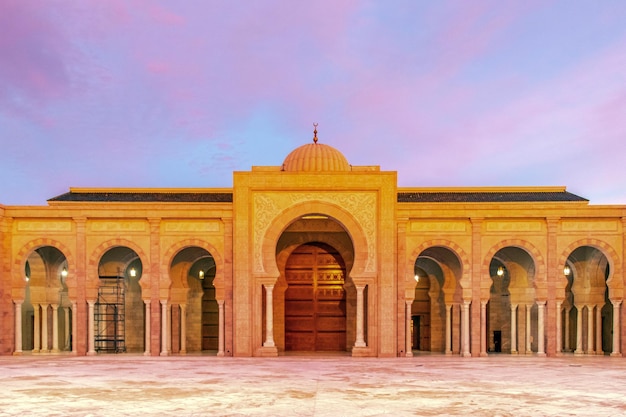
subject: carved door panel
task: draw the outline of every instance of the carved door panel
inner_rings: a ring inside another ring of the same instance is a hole
[[[341,256],[331,247],[324,244],[315,243],[301,246],[294,251],[289,258],[286,265],[285,274],[288,287],[285,293],[285,349],[295,351],[342,351],[346,349],[346,300],[344,287],[345,267]]]

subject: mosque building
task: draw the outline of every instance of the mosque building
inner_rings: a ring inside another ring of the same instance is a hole
[[[361,357],[408,357],[425,352],[476,357],[498,353],[522,355],[624,355],[626,336],[623,302],[626,264],[626,205],[594,205],[561,187],[398,188],[396,171],[381,171],[380,166],[352,166],[339,150],[318,141],[316,134],[313,141],[292,151],[280,166],[253,166],[250,171],[234,172],[232,189],[110,189],[72,188],[65,194],[49,199],[47,206],[0,206],[0,355],[133,353],[156,356],[194,354],[247,357],[338,352]]]

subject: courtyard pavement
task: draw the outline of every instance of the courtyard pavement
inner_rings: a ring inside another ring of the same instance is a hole
[[[102,355],[90,357],[32,355],[34,356],[0,357],[0,416],[120,416],[129,415],[152,416],[388,416],[613,416],[626,415],[626,359],[599,356],[547,358],[501,355],[484,358],[465,358],[433,355],[408,358],[354,358],[347,356],[283,356],[276,358],[219,358],[211,356],[186,356],[150,357],[127,355]]]

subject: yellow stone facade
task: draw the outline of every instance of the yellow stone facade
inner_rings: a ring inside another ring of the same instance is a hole
[[[338,351],[357,356],[389,357],[410,356],[424,351],[463,356],[485,356],[491,353],[549,355],[623,355],[626,325],[622,304],[626,262],[626,206],[595,206],[560,187],[398,188],[395,171],[381,171],[378,166],[352,166],[338,150],[316,141],[294,150],[280,167],[258,167],[234,173],[232,189],[73,189],[40,207],[0,206],[0,354],[67,354],[84,355],[131,352],[148,355],[213,354],[220,356],[276,356],[291,352]]]

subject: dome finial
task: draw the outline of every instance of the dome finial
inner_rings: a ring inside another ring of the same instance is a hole
[[[318,123],[313,123],[314,127],[314,135],[313,142],[316,144],[318,140],[317,135],[317,129],[316,129],[318,125]]]

